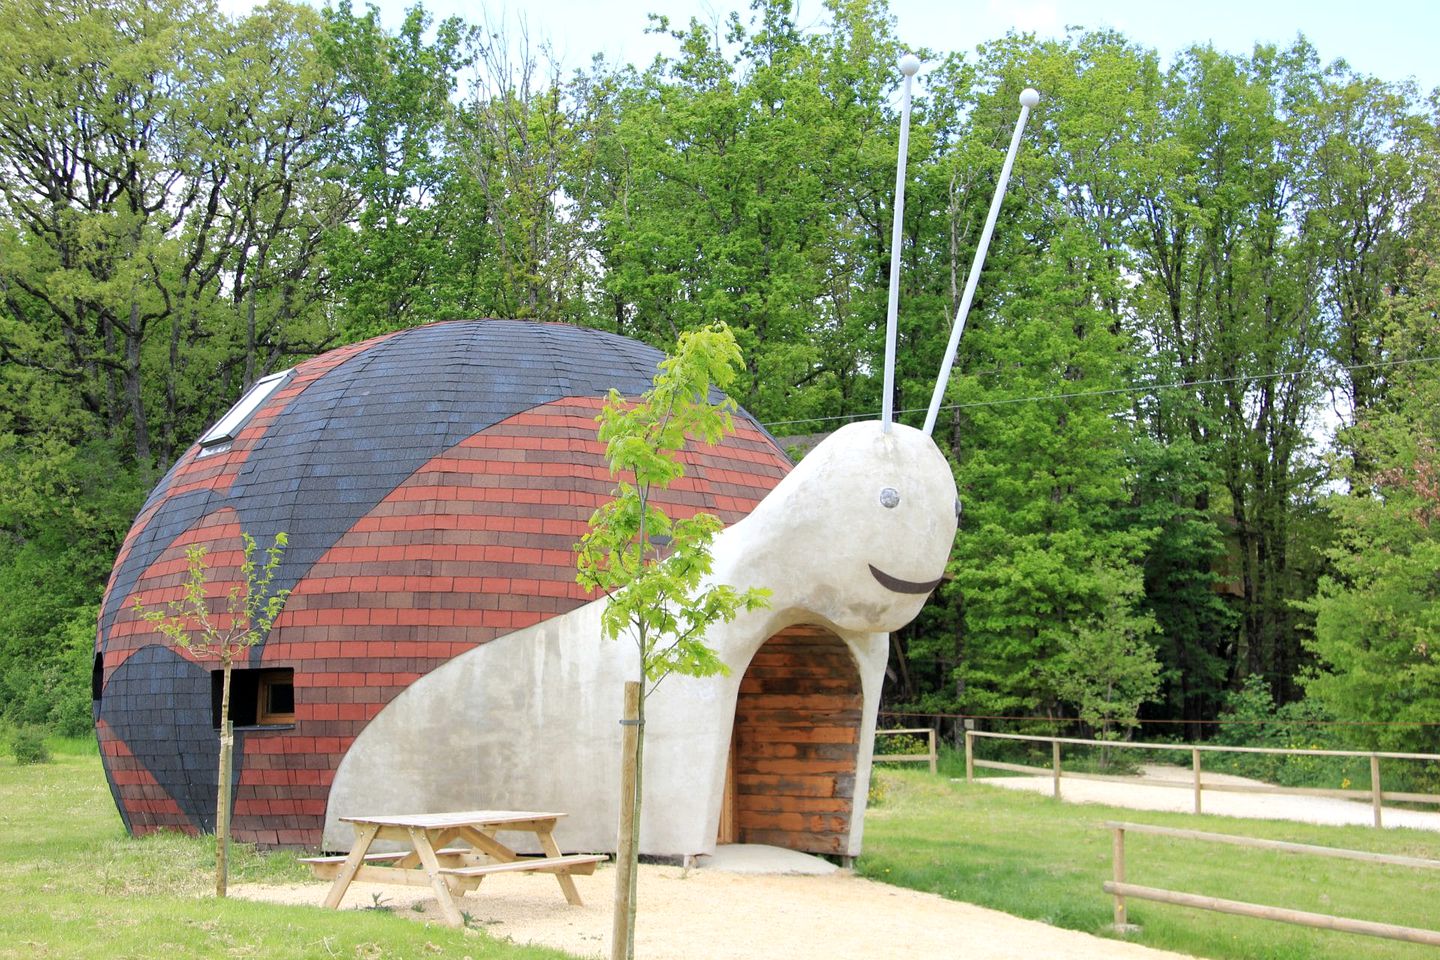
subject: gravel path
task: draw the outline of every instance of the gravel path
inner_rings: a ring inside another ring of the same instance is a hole
[[[1182,955],[1066,930],[967,904],[866,880],[842,871],[828,876],[744,875],[713,870],[641,865],[636,955],[652,960],[862,960],[903,955],[909,960],[1165,960],[1182,960]],[[495,936],[552,946],[585,957],[608,956],[614,874],[607,864],[592,877],[576,877],[585,906],[567,906],[552,876],[495,874],[462,900],[460,906]],[[435,902],[422,888],[353,884],[341,908],[371,907],[377,893],[396,914],[420,920],[438,920]],[[288,886],[232,885],[231,896],[278,903],[318,905],[327,887],[318,882]]]
[[[961,902],[870,881],[843,871],[824,876],[748,875],[718,870],[642,865],[636,954],[660,960],[863,960],[894,956],[901,943],[907,960],[1052,960],[1180,960],[1182,955],[1062,929]],[[558,948],[585,958],[607,956],[614,874],[607,864],[593,876],[576,878],[586,906],[566,906],[553,877],[538,875],[495,875],[462,900],[461,908],[494,935]],[[1149,764],[1129,783],[1064,779],[1061,797],[1069,802],[1106,804],[1137,809],[1189,811],[1192,803],[1189,768]],[[1208,793],[1202,798],[1206,814],[1338,824],[1370,824],[1370,805],[1331,798]],[[342,909],[370,907],[378,900],[396,913],[426,923],[440,920],[433,898],[422,888],[353,883]],[[241,885],[230,888],[233,896],[268,902],[319,906],[328,884],[317,882],[284,886]],[[1384,825],[1440,830],[1440,813],[1386,809]],[[1050,777],[986,777],[986,786],[1050,793]],[[1258,782],[1221,774],[1205,774],[1209,782]]]
[[[1126,782],[1096,781],[1062,778],[1061,799],[1068,802],[1105,804],[1133,809],[1185,812],[1193,811],[1190,768],[1165,765],[1142,765],[1142,773]],[[1202,793],[1202,809],[1205,814],[1264,819],[1279,819],[1332,825],[1373,824],[1372,805],[1337,798],[1214,792]],[[1381,821],[1386,828],[1401,827],[1440,831],[1440,813],[1386,807]],[[1049,795],[1053,789],[1052,777],[1047,776],[987,777],[979,781],[986,785]],[[1203,782],[1258,784],[1262,782],[1232,775],[1204,772]]]

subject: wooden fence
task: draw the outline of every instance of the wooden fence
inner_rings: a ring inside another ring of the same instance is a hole
[[[1135,832],[1313,856],[1327,857],[1427,869],[1440,869],[1440,861],[1351,850],[1135,823],[1108,821],[1102,825],[1113,833],[1112,880],[1102,883],[1104,891],[1114,896],[1114,921],[1117,931],[1129,930],[1126,898],[1135,898],[1249,917],[1430,945],[1440,946],[1440,932],[1430,930],[1237,901],[1126,883],[1125,832]]]
[[[902,729],[876,729],[875,734],[876,740],[885,735],[926,735],[929,752],[921,754],[887,754],[873,753],[873,761],[902,762],[928,762],[931,774],[938,773],[938,759],[936,733],[933,728],[906,728]]]
[[[1382,790],[1381,759],[1440,762],[1440,755],[1396,752],[1331,750],[1144,743],[1041,736],[967,730],[965,734],[966,780],[973,781],[976,767],[1031,774],[1049,774],[1053,780],[1053,794],[1058,799],[1061,795],[1061,778],[1134,783],[1134,777],[1062,771],[1061,744],[1092,746],[1114,749],[1139,749],[1189,753],[1192,771],[1191,781],[1148,781],[1147,785],[1187,788],[1193,790],[1193,813],[1202,813],[1202,795],[1203,791],[1300,795],[1371,800],[1374,827],[1382,827],[1382,803],[1386,800],[1440,805],[1440,795]],[[1231,784],[1202,779],[1202,753],[1240,753],[1369,758],[1370,789],[1287,787],[1265,784]],[[1050,743],[1052,759],[1049,768],[978,759],[974,755],[975,738],[983,738]]]

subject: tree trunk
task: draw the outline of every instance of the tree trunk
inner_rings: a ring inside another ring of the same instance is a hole
[[[230,804],[230,789],[233,743],[233,726],[229,718],[229,702],[232,664],[228,659],[223,662],[220,750],[216,808],[216,897],[225,898],[227,890],[227,856]]]
[[[638,867],[638,843],[641,799],[644,701],[641,682],[631,681],[624,685],[624,701],[619,823],[616,848],[616,880],[612,926],[611,960],[633,960],[634,953],[633,942],[636,911],[636,898]]]
[[[130,327],[124,330],[125,352],[123,383],[126,404],[132,417],[136,460],[142,477],[148,486],[152,472],[153,465],[147,417],[143,398],[142,343],[141,322],[138,302],[131,302]]]
[[[256,292],[252,286],[247,299],[245,368],[243,390],[248,388],[255,383],[258,378],[256,367],[257,334],[256,329],[257,322],[256,313]]]

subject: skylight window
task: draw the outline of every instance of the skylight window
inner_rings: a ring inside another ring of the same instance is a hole
[[[260,379],[252,386],[221,420],[216,423],[199,441],[202,447],[201,456],[228,450],[235,437],[243,426],[264,401],[288,379],[292,371],[287,370]]]

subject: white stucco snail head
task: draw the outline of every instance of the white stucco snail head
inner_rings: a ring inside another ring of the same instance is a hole
[[[900,628],[912,619],[942,578],[956,529],[956,489],[949,464],[930,438],[921,431],[900,424],[865,421],[846,425],[829,436],[799,463],[736,529],[737,541],[745,544],[746,562],[734,564],[756,582],[771,586],[776,602],[811,612],[845,630],[886,632]]]

